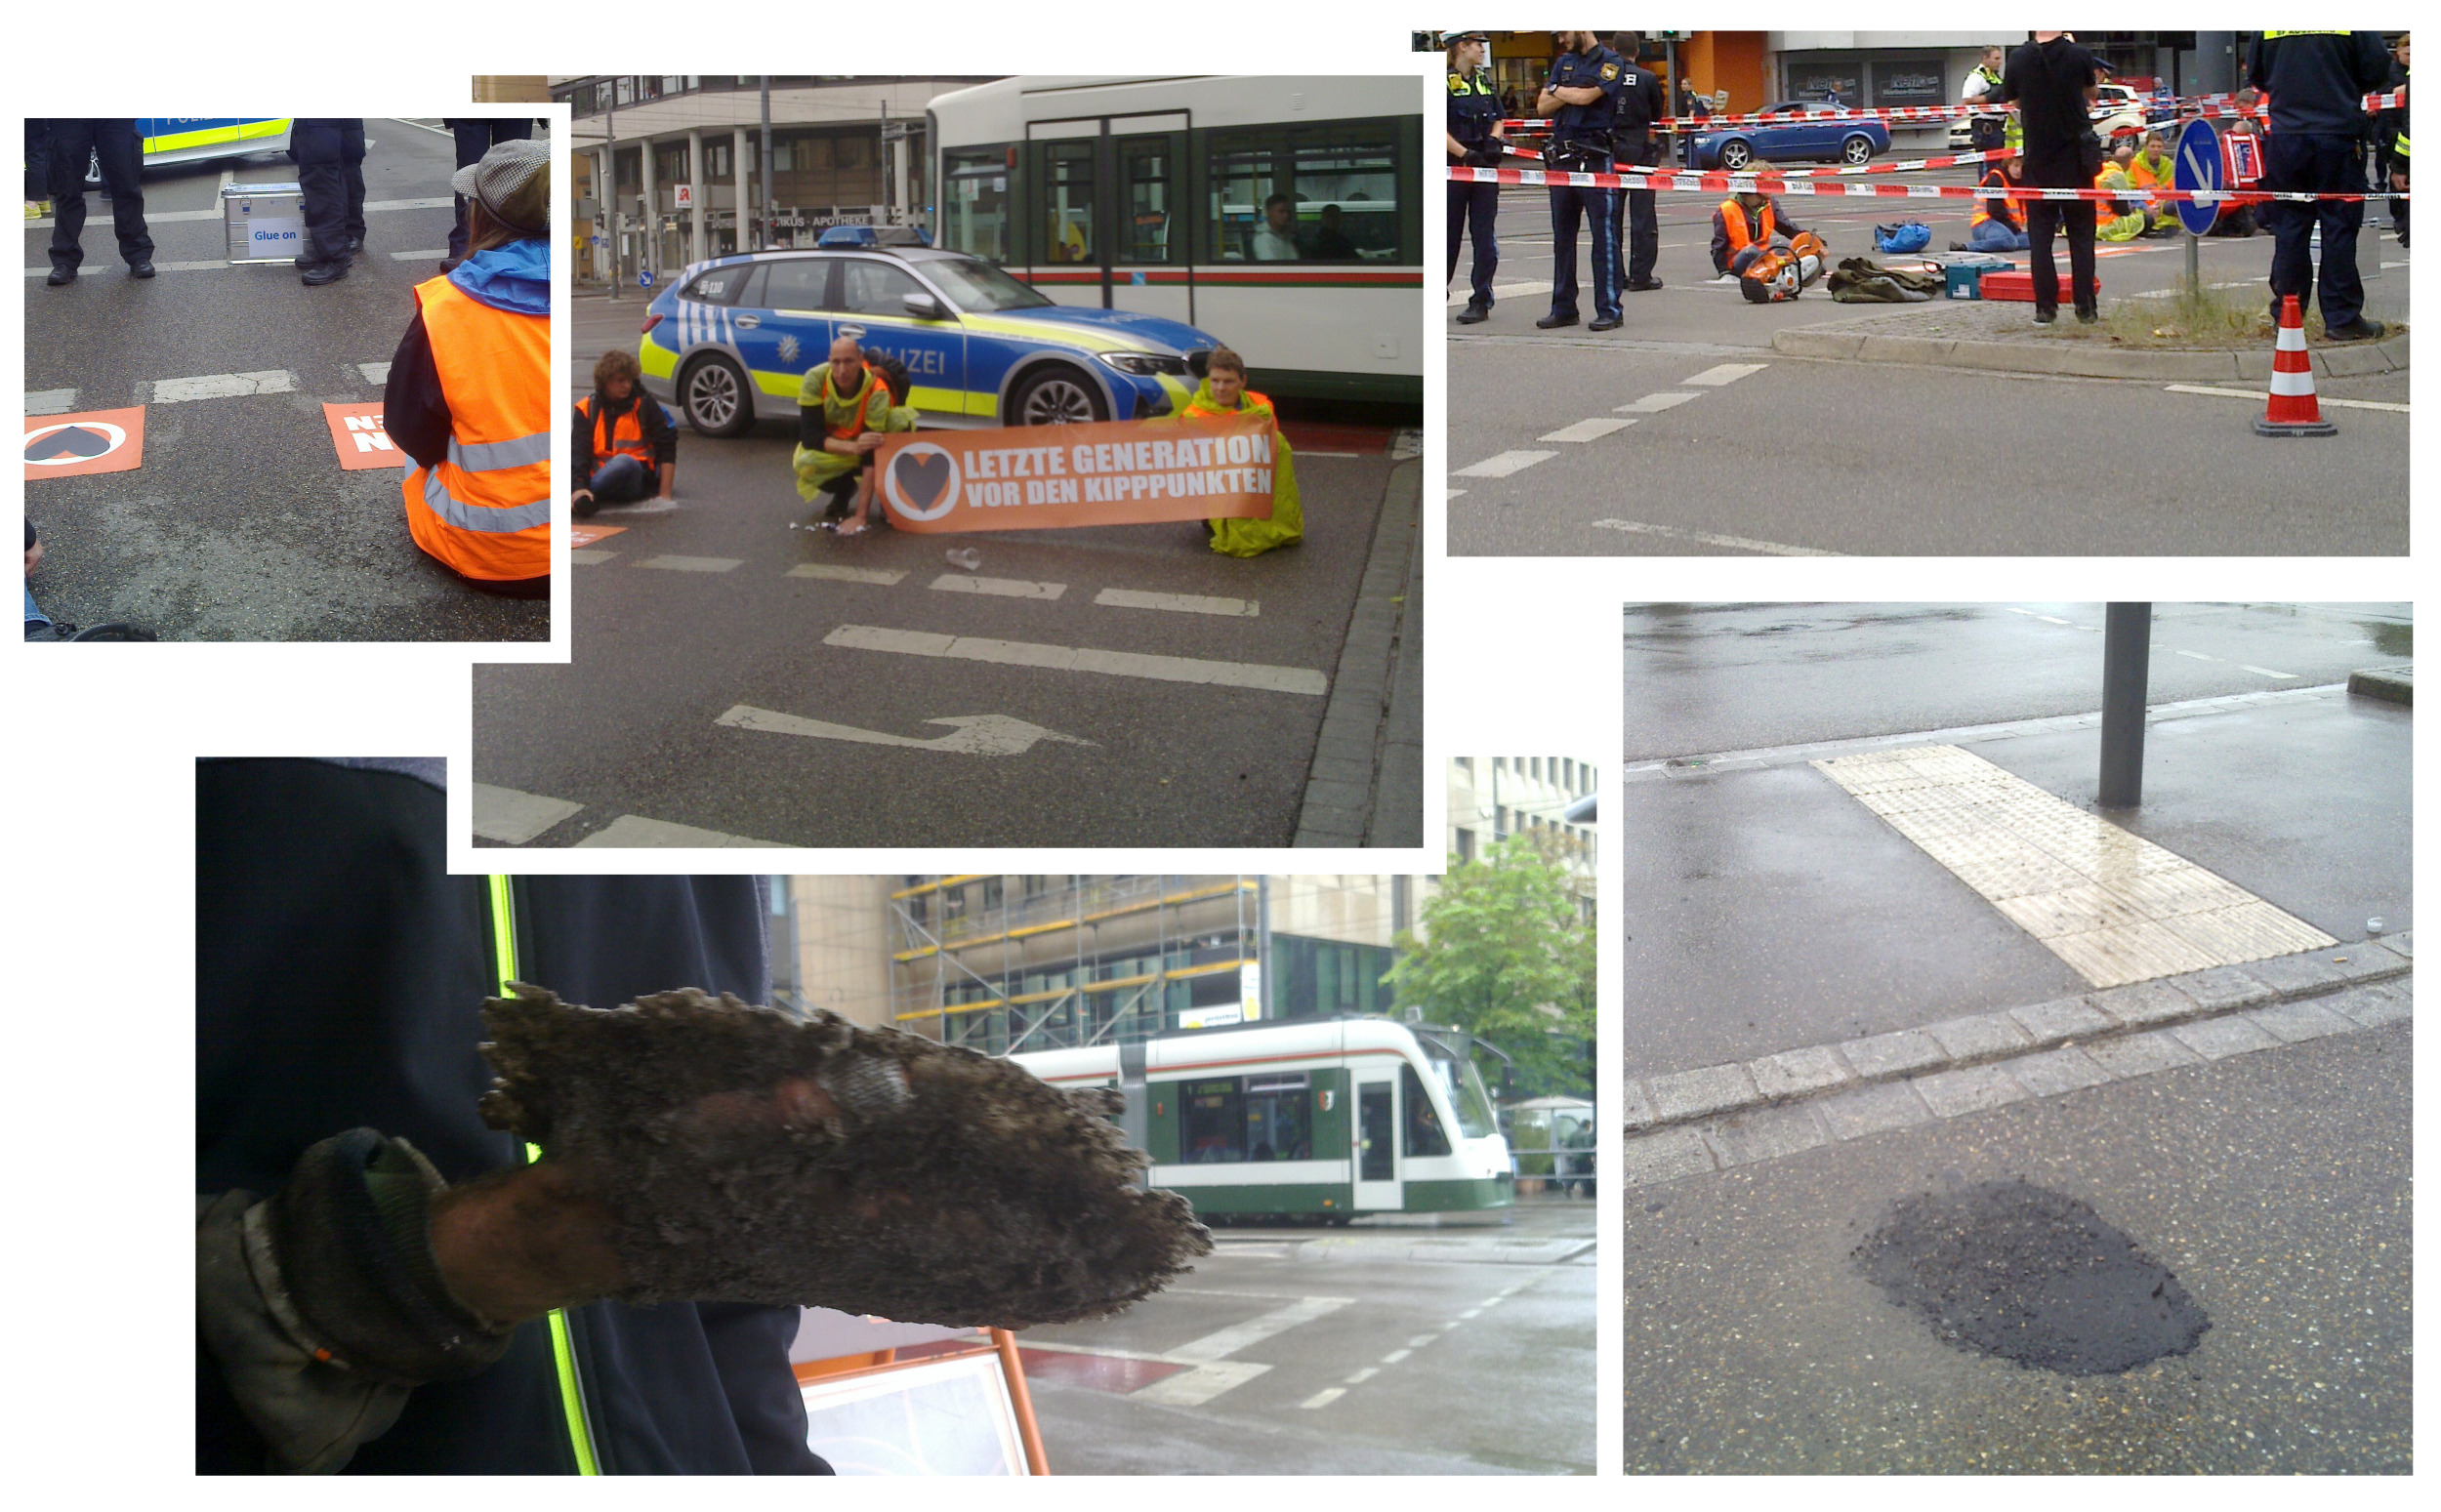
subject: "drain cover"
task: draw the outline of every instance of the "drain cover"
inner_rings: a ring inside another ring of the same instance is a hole
[[[1924,1315],[1938,1337],[1958,1348],[2073,1376],[2116,1373],[2195,1348],[2212,1322],[2171,1272],[2082,1201],[2018,1180],[1987,1183],[1900,1200],[1852,1255],[1860,1271],[1894,1302]]]

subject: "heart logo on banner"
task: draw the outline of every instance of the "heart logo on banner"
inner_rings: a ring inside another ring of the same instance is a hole
[[[900,454],[894,461],[893,471],[901,496],[911,502],[917,510],[929,509],[937,502],[950,481],[954,469],[949,457],[938,452],[921,453],[910,450]]]

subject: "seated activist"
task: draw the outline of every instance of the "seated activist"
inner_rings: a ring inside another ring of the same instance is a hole
[[[573,408],[574,426],[570,454],[572,474],[580,483],[571,495],[572,513],[578,518],[589,517],[601,507],[632,503],[650,497],[674,498],[676,432],[660,404],[641,391],[639,362],[632,352],[615,348],[604,353],[595,367],[596,391]]]
[[[1758,191],[1744,191],[1725,198],[1713,214],[1711,252],[1717,281],[1732,282],[1743,267],[1771,247],[1775,240],[1783,244],[1804,229],[1787,216],[1773,197]]]
[[[413,464],[401,481],[406,521],[415,545],[473,588],[510,597],[548,598],[550,542],[550,340],[549,144],[518,138],[498,143],[477,163],[453,175],[452,187],[468,201],[469,254],[450,272],[414,286],[417,308],[393,354],[385,388],[384,430]]]
[[[1246,558],[1303,540],[1303,517],[1290,447],[1284,435],[1274,441],[1273,509],[1268,519],[1227,518],[1206,520],[1214,552]],[[1244,413],[1277,416],[1267,396],[1247,389],[1244,359],[1227,347],[1216,347],[1208,358],[1205,378],[1180,414],[1187,419],[1210,418]]]
[[[2131,184],[2137,188],[2175,188],[2172,160],[2159,132],[2147,132],[2140,147],[2129,156],[2127,168]],[[2144,235],[2151,237],[2173,235],[2181,229],[2174,201],[2159,200],[2144,205],[2150,223]]]
[[[831,498],[823,519],[833,523],[847,518],[874,450],[879,447],[890,425],[890,393],[874,369],[866,363],[855,338],[843,335],[833,343],[828,361],[807,371],[800,388],[800,437],[793,456],[798,492],[808,503],[825,494]]]
[[[2134,198],[2118,198],[2095,203],[2096,241],[2117,243],[2131,241],[2144,233],[2148,224],[2142,201]],[[2123,157],[2106,159],[2095,178],[2093,187],[2116,193],[2131,187],[2125,161],[2132,156],[2132,149],[2122,146]]]
[[[918,429],[917,412],[908,401],[912,383],[903,361],[888,353],[866,353],[866,368],[878,374],[890,396],[890,405],[883,429],[886,433],[913,432]],[[868,467],[861,470],[852,513],[836,525],[836,534],[848,537],[862,532],[872,520],[877,481],[876,470]],[[882,517],[887,524],[887,511]]]
[[[1951,249],[1978,252],[2020,252],[2028,250],[2029,242],[2019,203],[2006,191],[2023,185],[2022,158],[2012,157],[1990,166],[1978,185],[1992,193],[1975,201],[1967,240]]]

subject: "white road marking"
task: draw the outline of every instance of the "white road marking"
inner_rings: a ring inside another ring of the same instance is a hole
[[[1345,1378],[1345,1383],[1350,1386],[1360,1384],[1379,1373],[1379,1367],[1367,1367],[1357,1370]]]
[[[2239,664],[2243,670],[2281,680],[2296,680],[2296,675],[2273,670],[2246,664]]]
[[[572,548],[569,553],[570,560],[573,564],[592,565],[604,563],[614,558],[618,553],[608,550],[594,548]]]
[[[255,372],[216,374],[155,381],[152,386],[151,403],[168,403],[216,398],[295,391],[294,375],[282,369]]]
[[[1497,1292],[1484,1300],[1480,1305],[1483,1309],[1499,1305],[1507,1299],[1509,1292]]]
[[[2024,616],[2031,617],[2036,617],[2035,612],[2018,608],[2006,606],[2007,612],[2017,613]]]
[[[1548,293],[1551,287],[1550,282],[1515,282],[1506,283],[1496,282],[1491,286],[1495,300],[1525,293]],[[1468,290],[1447,299],[1448,307],[1461,307],[1472,298],[1470,285]]]
[[[370,214],[439,208],[454,208],[454,197],[369,202],[362,206],[363,213]],[[185,211],[146,212],[146,225],[191,222],[223,222],[225,212],[216,204],[214,208]],[[225,267],[228,266],[225,259],[187,264],[155,264],[156,267]],[[57,225],[53,218],[24,222],[27,228],[52,228]],[[103,219],[107,220],[106,207],[89,206],[89,225],[93,209],[103,209]]]
[[[1261,601],[1220,596],[1149,593],[1119,589],[1103,589],[1096,593],[1094,602],[1100,605],[1231,617],[1259,617]]]
[[[1476,1308],[1468,1310],[1460,1315],[1462,1320],[1470,1320],[1479,1315],[1481,1308]]]
[[[1300,1404],[1300,1408],[1310,1410],[1327,1406],[1346,1393],[1345,1387],[1333,1387],[1324,1389]]]
[[[1413,1351],[1406,1349],[1400,1349],[1381,1358],[1380,1364],[1385,1366],[1396,1364],[1409,1356]]]
[[[646,847],[792,848],[777,842],[764,841],[694,827],[625,814],[600,832],[577,842],[575,848]]]
[[[156,259],[152,265],[157,272],[177,272],[227,268],[231,266],[224,259],[189,261],[162,261]],[[80,281],[92,278],[106,268],[124,276],[124,264],[111,268],[109,265],[100,264],[89,258],[80,270]],[[52,269],[47,266],[26,268],[26,277],[47,276]],[[161,218],[148,217],[147,223]],[[220,219],[215,212],[211,219]],[[28,223],[29,228],[36,223]]]
[[[1551,452],[1512,450],[1501,453],[1454,472],[1452,476],[1496,478],[1507,477],[1557,454]]]
[[[1753,540],[1746,538],[1634,521],[1604,519],[1592,522],[1594,527],[1680,540],[1764,554],[1794,556],[1838,556],[1845,553]]]
[[[1445,492],[1445,498],[1452,498],[1461,497],[1465,495],[1467,491],[1462,489],[1447,489]]]
[[[224,169],[220,177],[220,187],[225,189],[233,184],[234,180],[234,166]]]
[[[24,396],[24,412],[28,415],[42,415],[69,413],[73,411],[78,389],[70,388],[58,389],[27,391]]]
[[[2065,627],[2069,626],[2071,622],[2051,616],[2036,615],[2035,617],[2045,622]]]
[[[401,118],[388,118],[397,124],[434,133],[434,134],[454,139],[454,132],[448,129],[429,126],[417,121]]]
[[[824,637],[824,643],[850,648],[1054,670],[1236,687],[1316,696],[1328,693],[1329,678],[1312,670],[1071,647],[851,625],[841,627]]]
[[[722,573],[729,571],[742,564],[742,559],[665,554],[640,561],[636,565],[640,567],[701,573]]]
[[[2166,385],[2166,391],[2210,396],[2241,398],[2260,403],[2267,400],[2267,391],[2184,385]],[[2318,404],[2403,414],[2410,414],[2410,405],[2405,403],[2352,400],[2317,395]]]
[[[1096,744],[997,714],[926,719],[924,723],[950,726],[950,733],[931,739],[919,739],[837,724],[741,705],[731,707],[714,721],[723,726],[848,742],[984,756],[1018,756],[1042,741],[1087,746]]]
[[[1272,1367],[1264,1364],[1231,1361],[1213,1361],[1164,1378],[1130,1394],[1131,1399],[1178,1407],[1198,1407],[1266,1371]]]
[[[1635,424],[1634,419],[1590,418],[1537,437],[1541,442],[1583,443],[1593,441]]]
[[[1729,363],[1718,365],[1681,381],[1683,385],[1699,387],[1721,387],[1762,370],[1769,364],[1758,363],[1749,364]]]
[[[522,844],[582,809],[585,805],[477,782],[473,788],[471,828],[476,837],[510,844]]]
[[[930,583],[929,588],[933,591],[1056,601],[1066,590],[1066,584],[970,576],[944,573]]]
[[[819,563],[802,563],[789,569],[786,575],[790,577],[840,581],[884,586],[894,586],[908,574],[899,570],[844,566]]]
[[[2333,946],[2332,937],[2224,879],[1954,745],[1932,745],[1870,752],[1810,762],[2097,988]]]
[[[1615,413],[1654,414],[1662,412],[1699,398],[1700,394],[1690,392],[1665,391],[1644,396],[1628,404],[1617,407]]]
[[[388,360],[377,362],[368,362],[356,364],[357,369],[367,383],[376,386],[386,386],[392,363]]]
[[[1169,1350],[1165,1358],[1180,1362],[1199,1363],[1220,1360],[1293,1328],[1331,1314],[1352,1302],[1351,1298],[1328,1296],[1303,1296],[1285,1306]]]
[[[2208,662],[2215,662],[2219,659],[2203,654],[2182,649],[2172,648],[2175,655]]]
[[[430,260],[437,262],[446,260],[450,254],[446,248],[396,251],[387,254],[392,260],[405,262]]]
[[[1411,1350],[1427,1346],[1438,1338],[1438,1332],[1421,1334],[1413,1337],[1408,1341],[1407,1346]]]

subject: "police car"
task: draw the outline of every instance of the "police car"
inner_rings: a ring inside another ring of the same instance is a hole
[[[292,118],[138,118],[136,122],[142,153],[142,165],[145,169],[290,151]],[[103,184],[97,152],[89,154],[86,182],[90,187]]]
[[[639,353],[645,390],[681,411],[696,430],[721,437],[744,434],[757,420],[796,420],[803,374],[825,361],[834,339],[845,335],[905,363],[921,423],[941,428],[987,428],[1146,418],[1175,412],[1191,396],[1216,338],[1184,323],[1139,313],[1057,305],[986,260],[923,244],[916,235],[844,226],[825,233],[816,248],[766,251],[718,259],[687,267],[648,306]]]

